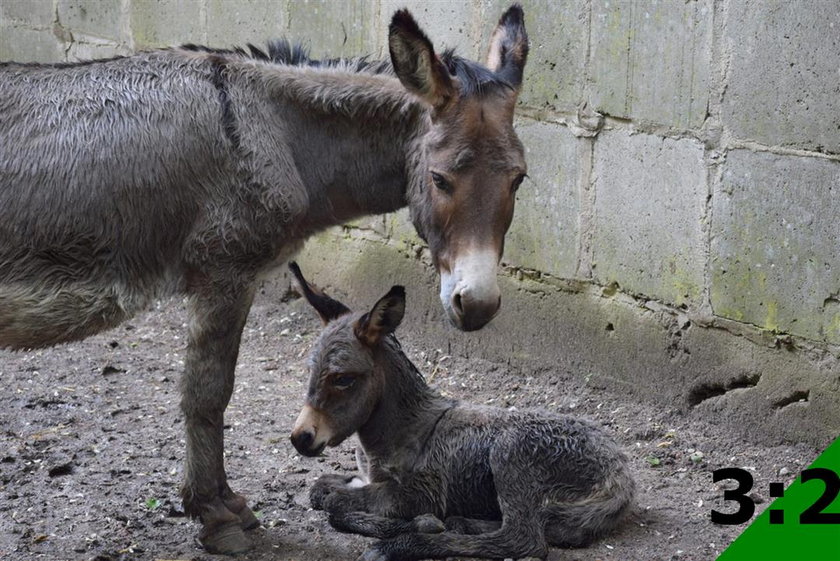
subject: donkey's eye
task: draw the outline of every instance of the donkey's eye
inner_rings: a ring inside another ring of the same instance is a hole
[[[337,389],[342,390],[347,389],[354,385],[354,384],[358,376],[351,374],[337,374],[332,379],[332,385]]]
[[[517,192],[522,183],[527,176],[526,174],[521,174],[515,178],[511,186],[511,189],[513,193]]]
[[[452,187],[445,177],[435,172],[431,172],[432,179],[434,183],[436,188],[447,193],[451,193]]]

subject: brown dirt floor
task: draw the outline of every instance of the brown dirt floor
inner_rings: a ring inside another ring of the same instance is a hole
[[[199,526],[183,516],[178,492],[184,455],[183,422],[178,406],[178,379],[183,365],[186,315],[183,304],[170,300],[114,330],[79,343],[25,353],[0,352],[0,560],[224,560],[203,552],[193,539]],[[626,397],[588,386],[579,376],[549,368],[538,371],[511,370],[505,365],[445,355],[414,335],[400,338],[407,353],[441,392],[472,401],[519,408],[534,406],[595,419],[610,429],[631,458],[639,489],[638,508],[621,530],[582,550],[551,550],[550,560],[713,560],[744,528],[711,524],[710,509],[732,512],[735,505],[721,503],[722,486],[712,483],[711,471],[719,467],[746,467],[755,477],[753,498],[766,508],[769,481],[789,482],[816,457],[818,450],[802,444],[770,447],[746,443],[720,425],[674,409],[628,401]],[[264,527],[251,532],[256,549],[240,558],[247,561],[354,560],[372,540],[331,530],[323,513],[308,508],[308,488],[320,474],[355,470],[352,441],[313,459],[298,456],[287,438],[303,400],[307,376],[304,359],[320,327],[315,315],[300,299],[282,303],[271,290],[257,298],[243,338],[235,392],[226,417],[226,464],[233,488],[248,496]]]

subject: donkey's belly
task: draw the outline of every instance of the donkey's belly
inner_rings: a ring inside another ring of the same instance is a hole
[[[0,348],[18,349],[39,348],[82,339],[117,325],[149,306],[156,291],[144,291],[114,283],[75,283],[58,286],[37,282],[27,283],[16,282],[0,285]]]
[[[497,491],[485,454],[480,454],[469,461],[458,463],[453,463],[449,468],[454,468],[452,473],[453,477],[447,492],[447,516],[460,516],[471,518],[490,520],[501,520],[501,512],[497,496]]]

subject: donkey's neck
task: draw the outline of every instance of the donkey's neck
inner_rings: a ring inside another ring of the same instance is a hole
[[[370,418],[358,431],[360,442],[371,462],[392,466],[411,465],[422,452],[426,442],[433,432],[440,418],[456,402],[443,397],[428,386],[420,373],[398,347],[396,341],[387,341],[377,360],[377,367],[385,381],[382,396]]]
[[[334,68],[274,67],[261,68],[261,77],[277,102],[293,140],[290,147],[296,170],[307,190],[310,203],[302,229],[315,230],[366,215],[391,212],[408,205],[407,192],[421,181],[425,162],[422,139],[430,125],[429,109],[413,96],[392,75],[356,72]]]

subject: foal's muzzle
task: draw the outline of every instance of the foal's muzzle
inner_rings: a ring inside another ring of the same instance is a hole
[[[297,433],[293,432],[290,438],[292,443],[297,451],[303,455],[312,457],[320,454],[323,450],[326,444],[325,442],[318,445],[315,444],[315,435],[311,432],[305,430]]]
[[[296,422],[290,437],[291,441],[294,446],[302,455],[309,456],[316,456],[320,454],[333,436],[327,417],[320,411],[307,404],[303,408]]]

